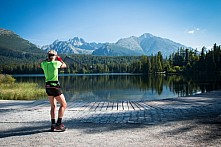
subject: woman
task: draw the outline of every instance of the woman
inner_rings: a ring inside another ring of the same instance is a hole
[[[46,92],[48,96],[50,102],[51,108],[50,114],[51,116],[51,131],[65,131],[66,129],[64,125],[63,123],[62,125],[62,120],[67,104],[64,96],[61,90],[61,88],[58,79],[58,69],[61,68],[66,68],[67,66],[62,60],[62,58],[58,56],[56,51],[54,50],[50,50],[48,53],[48,59],[42,61],[40,65],[44,72],[45,78],[46,88]],[[55,122],[57,101],[58,102],[60,103],[60,107],[58,113],[58,117],[57,122]]]

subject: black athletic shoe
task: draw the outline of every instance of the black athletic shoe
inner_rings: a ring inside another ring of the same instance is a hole
[[[65,128],[64,124],[56,124],[54,128],[54,131],[58,131],[62,132],[66,130],[66,126]]]
[[[55,124],[52,124],[51,127],[51,132],[54,132],[55,128]]]

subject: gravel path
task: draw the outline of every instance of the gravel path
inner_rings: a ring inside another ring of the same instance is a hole
[[[162,100],[161,101],[139,102],[130,102],[131,106],[137,106],[137,108],[133,107],[133,109],[109,109],[105,103],[79,103],[68,102],[68,108],[65,113],[64,122],[68,129],[66,132],[49,132],[50,124],[49,105],[48,101],[10,101],[0,100],[0,121],[1,125],[0,132],[0,146],[41,146],[45,147],[58,146],[66,146],[66,145],[79,147],[84,146],[146,146],[212,146],[221,146],[221,120],[219,116],[221,113],[221,91],[215,91],[207,93],[193,96]],[[92,105],[93,104],[93,107],[88,107]]]

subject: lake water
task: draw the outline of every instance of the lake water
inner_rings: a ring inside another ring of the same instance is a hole
[[[174,75],[170,76],[162,75],[150,75],[128,74],[87,74],[89,75],[81,74],[62,75],[62,74],[58,77],[62,87],[62,90],[68,102],[69,101],[125,101],[132,100],[136,101],[149,100],[156,100],[176,97],[181,96],[193,95],[199,93],[220,89],[220,78],[212,78],[208,79],[202,78],[187,78],[180,76]],[[33,82],[37,83],[44,88],[44,75],[14,75],[17,82]],[[47,97],[44,98],[47,99]]]

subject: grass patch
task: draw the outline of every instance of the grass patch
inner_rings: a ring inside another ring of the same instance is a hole
[[[39,87],[39,85],[35,83],[14,83],[10,84],[0,84],[0,99],[3,100],[34,100],[46,97],[45,89]]]
[[[0,100],[34,100],[46,97],[45,89],[41,87],[36,83],[16,83],[14,78],[12,76],[8,75],[6,75],[0,74]]]

